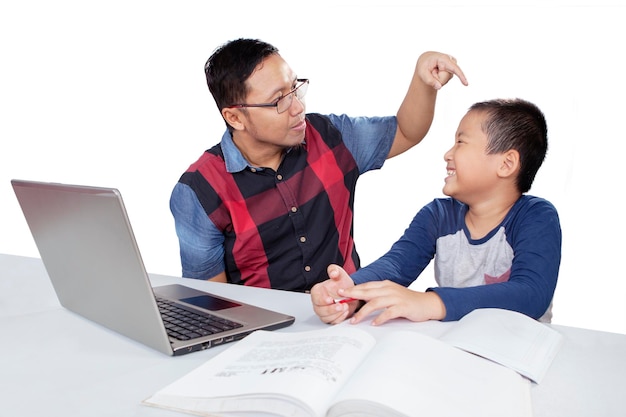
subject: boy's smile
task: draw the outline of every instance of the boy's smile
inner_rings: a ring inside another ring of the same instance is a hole
[[[484,193],[491,188],[492,182],[495,178],[495,172],[493,163],[495,155],[487,155],[487,136],[481,128],[486,116],[484,112],[471,111],[464,116],[460,123],[456,133],[454,146],[445,153],[444,158],[446,162],[446,175],[443,190],[444,194],[469,204],[470,199],[485,197]]]

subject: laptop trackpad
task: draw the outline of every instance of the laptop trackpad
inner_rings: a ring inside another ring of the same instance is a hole
[[[164,298],[172,300],[176,300],[196,306],[207,310],[216,311],[240,306],[240,304],[234,301],[215,296],[203,291],[198,290],[185,286],[177,284],[172,284],[158,287],[154,287],[155,294]]]
[[[217,298],[209,295],[201,295],[195,297],[180,299],[180,301],[208,310],[215,311],[239,306],[240,305],[226,300]]]

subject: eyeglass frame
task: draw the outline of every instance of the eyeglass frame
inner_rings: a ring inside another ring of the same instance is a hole
[[[267,108],[275,107],[278,114],[281,114],[288,110],[291,105],[293,101],[294,96],[300,100],[303,98],[307,91],[306,89],[299,96],[297,93],[302,87],[306,85],[308,89],[309,79],[296,79],[295,81],[300,84],[283,96],[271,103],[251,104],[245,104],[245,103],[229,105],[225,108],[246,108],[250,107]],[[279,102],[291,96],[291,100],[288,106],[281,112],[278,111]]]

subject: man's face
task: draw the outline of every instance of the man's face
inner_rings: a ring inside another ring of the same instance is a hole
[[[246,104],[255,104],[274,103],[282,97],[292,102],[286,110],[279,114],[276,107],[248,107],[244,109],[239,109],[243,126],[243,133],[254,141],[260,146],[268,146],[284,148],[298,145],[304,140],[304,136],[306,124],[305,119],[305,104],[292,93],[290,97],[286,97],[296,86],[296,75],[280,55],[274,54],[269,56],[260,63],[246,82],[249,91],[245,101]]]

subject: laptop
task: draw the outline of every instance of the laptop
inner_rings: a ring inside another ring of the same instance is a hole
[[[20,180],[13,179],[12,185],[48,274],[61,305],[77,314],[168,355],[180,355],[209,348],[241,339],[255,330],[273,330],[292,325],[295,317],[201,291],[180,284],[152,287],[133,233],[121,195],[118,189]]]

